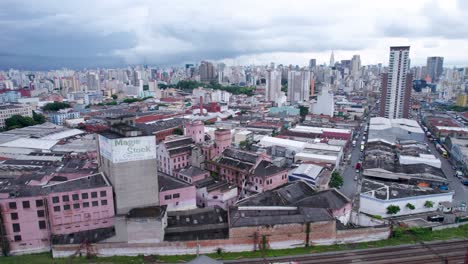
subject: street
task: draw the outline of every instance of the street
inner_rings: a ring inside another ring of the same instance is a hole
[[[365,122],[361,128],[360,126],[360,135],[356,141],[356,146],[351,148],[351,162],[345,163],[341,173],[344,181],[343,185],[340,189],[340,191],[352,200],[354,199],[358,185],[360,181],[360,174],[359,176],[359,181],[353,180],[356,175],[355,168],[356,164],[359,160],[360,154],[361,156],[360,148]]]

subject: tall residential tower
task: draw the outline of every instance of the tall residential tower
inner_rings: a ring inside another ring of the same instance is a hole
[[[428,57],[427,60],[426,70],[428,75],[431,77],[432,83],[434,83],[438,82],[443,72],[443,64],[444,58],[442,57]]]
[[[410,46],[398,46],[396,47],[390,47],[390,55],[388,73],[383,73],[382,76],[381,90],[380,111],[380,116],[392,119],[401,118],[408,118],[409,114],[412,85],[412,76],[409,72],[409,54]]]

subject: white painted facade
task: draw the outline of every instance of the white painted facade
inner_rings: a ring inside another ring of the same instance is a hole
[[[360,212],[366,213],[372,215],[379,215],[383,217],[388,217],[405,215],[421,213],[433,211],[437,210],[440,202],[452,202],[454,193],[452,192],[446,192],[448,193],[443,193],[417,196],[400,198],[386,200],[382,200],[374,197],[369,193],[360,193]],[[400,211],[396,215],[391,215],[387,214],[387,207],[391,205],[395,205],[400,207]],[[434,203],[432,208],[428,208],[424,206],[426,201],[430,201]],[[415,210],[411,210],[405,206],[409,203],[415,206]]]

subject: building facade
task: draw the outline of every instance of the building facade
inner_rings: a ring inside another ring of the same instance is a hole
[[[301,71],[290,71],[288,74],[288,90],[287,97],[288,101],[292,104],[301,103],[309,100],[310,94],[311,88],[310,90],[311,82],[311,72],[307,70]]]
[[[26,117],[32,117],[32,109],[31,107],[27,105],[15,104],[7,104],[3,105],[0,105],[0,127],[5,127],[5,120],[13,116],[14,115],[20,115]]]
[[[427,74],[431,79],[433,84],[439,81],[441,76],[443,72],[443,65],[444,57],[428,57],[427,60],[427,64],[426,68]]]
[[[412,85],[412,76],[409,72],[409,54],[410,46],[400,46],[398,47],[390,47],[390,55],[388,73],[382,74],[381,89],[380,112],[380,116],[392,119],[397,118],[408,118],[409,114]]]

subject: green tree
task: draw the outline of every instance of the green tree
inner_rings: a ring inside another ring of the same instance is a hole
[[[113,101],[105,103],[105,105],[115,105],[119,104],[115,101]]]
[[[5,125],[8,130],[12,129],[25,127],[35,125],[35,122],[33,118],[31,117],[26,117],[19,115],[14,115],[11,117],[6,119],[5,121]]]
[[[112,94],[111,98],[112,97],[115,101],[118,97],[118,95],[117,94]]]
[[[331,176],[330,183],[329,181],[329,186],[332,188],[340,188],[343,184],[344,181],[342,176],[336,171],[334,171]]]
[[[247,149],[248,147],[248,142],[246,141],[243,141],[239,142],[239,147],[243,150]]]
[[[396,205],[389,205],[387,208],[387,214],[396,214],[400,211],[400,207]]]
[[[426,208],[432,208],[434,204],[432,201],[426,201],[424,205]]]
[[[301,117],[305,117],[309,112],[309,108],[305,106],[299,106],[300,114]]]
[[[406,209],[407,208],[411,210],[414,210],[415,208],[415,206],[413,204],[409,203],[407,203],[406,205]]]
[[[288,89],[288,85],[286,84],[284,85],[282,85],[281,90],[283,92],[287,93]]]
[[[33,121],[34,119],[35,124],[42,124],[46,122],[46,119],[44,115],[36,113],[35,111],[32,111],[33,117]]]
[[[69,108],[71,107],[69,103],[65,102],[52,102],[54,103],[49,103],[44,106],[43,109],[45,111],[57,111],[63,109]]]
[[[173,132],[174,135],[183,135],[183,130],[180,128],[178,127],[174,129]]]

